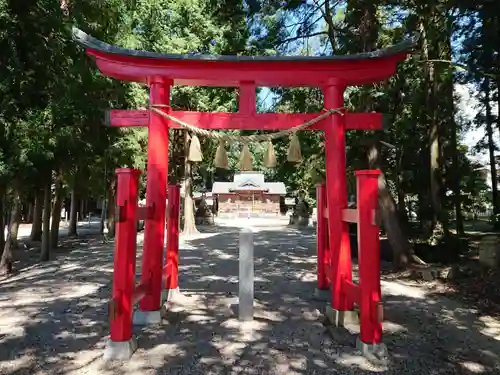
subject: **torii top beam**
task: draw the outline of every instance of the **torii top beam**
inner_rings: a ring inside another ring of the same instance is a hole
[[[105,75],[122,80],[146,83],[155,77],[163,77],[171,80],[174,85],[219,86],[233,87],[240,86],[242,82],[252,82],[255,86],[268,87],[321,87],[330,82],[334,82],[346,86],[368,84],[386,79],[395,73],[397,63],[404,59],[410,50],[415,46],[418,36],[413,36],[391,47],[371,52],[347,55],[321,56],[250,56],[159,53],[128,49],[108,44],[93,37],[74,27],[73,34],[75,39],[86,48],[87,53],[94,58],[99,69]]]

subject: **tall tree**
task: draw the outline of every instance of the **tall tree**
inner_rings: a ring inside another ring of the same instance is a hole
[[[497,3],[486,2],[482,4],[477,4],[478,10],[468,20],[466,39],[462,50],[464,54],[468,68],[466,79],[474,84],[477,91],[480,107],[475,119],[476,127],[485,127],[486,142],[481,142],[478,146],[485,146],[488,152],[490,168],[492,191],[493,217],[495,228],[499,228],[500,203],[498,195],[498,173],[495,156],[496,146],[494,134],[495,123],[498,123],[498,117],[493,112],[493,106],[495,90],[498,97],[498,80],[494,73],[498,59],[500,39],[497,16],[500,9]]]

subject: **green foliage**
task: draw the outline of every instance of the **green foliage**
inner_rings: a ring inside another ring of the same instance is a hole
[[[452,143],[452,136],[458,138],[470,128],[459,117],[455,123],[457,109],[454,105],[453,85],[460,77],[451,63],[445,63],[461,51],[455,47],[451,50],[450,41],[476,31],[479,20],[471,12],[471,4],[462,4],[444,0],[430,3],[393,1],[389,2],[348,0],[340,2],[324,2],[330,6],[310,7],[293,2],[278,11],[266,2],[254,2],[253,26],[262,36],[261,44],[272,39],[277,51],[295,54],[356,53],[393,44],[412,31],[425,32],[421,39],[428,51],[428,58],[440,60],[439,64],[426,61],[423,44],[403,63],[398,66],[397,73],[386,82],[367,87],[350,88],[346,94],[346,103],[350,111],[378,111],[386,115],[384,132],[350,132],[347,139],[347,153],[348,169],[367,169],[366,145],[381,141],[394,145],[394,149],[381,146],[381,167],[388,181],[388,185],[395,199],[413,196],[418,197],[420,221],[432,219],[433,213],[430,209],[429,130],[432,123],[437,122],[440,129],[442,189],[440,193],[444,210],[451,210],[454,196],[453,183],[455,173],[460,177],[458,190],[464,210],[472,210],[483,204],[488,188],[483,177],[476,170],[478,166],[466,156],[467,150]],[[273,173],[273,177],[285,181],[289,188],[313,192],[312,184],[318,180],[317,175],[324,176],[324,150],[321,137],[305,132],[302,136],[304,162],[297,166],[282,165]],[[322,99],[315,89],[275,89],[276,102],[272,108],[279,111],[314,111],[322,107]],[[434,69],[435,91],[429,96],[429,70]],[[472,52],[484,59],[483,49],[477,48],[477,43],[470,43]],[[490,34],[491,45],[500,46],[497,21],[496,35]],[[354,194],[354,180],[349,174],[349,196]],[[491,65],[482,67],[476,72],[492,71]],[[488,6],[491,12],[494,5],[480,3],[476,9]],[[465,55],[461,55],[477,68],[477,64]],[[278,153],[283,154],[284,147],[277,146]],[[287,12],[287,17],[277,16],[280,12]],[[322,33],[325,29],[329,31],[326,37]],[[429,98],[433,101],[429,106]]]
[[[298,55],[347,54],[385,47],[399,41],[411,31],[426,31],[421,44],[389,80],[372,86],[350,88],[346,94],[346,105],[350,111],[377,111],[386,114],[386,126],[383,132],[349,132],[347,138],[347,159],[349,175],[349,196],[356,194],[352,170],[368,168],[366,147],[369,142],[387,142],[396,148],[381,147],[381,166],[394,197],[405,212],[404,199],[418,197],[419,221],[431,221],[436,213],[431,209],[429,135],[431,125],[437,123],[439,128],[441,197],[444,210],[452,211],[455,193],[454,176],[459,175],[459,193],[464,211],[475,211],[486,205],[491,195],[477,164],[469,160],[467,148],[453,142],[471,128],[460,116],[454,103],[453,85],[458,82],[472,82],[482,100],[487,86],[492,100],[497,100],[499,80],[484,75],[484,71],[500,73],[498,6],[495,2],[441,1],[436,2],[357,0],[330,2],[256,0],[243,2],[226,2],[218,0],[95,0],[62,2],[58,0],[19,2],[0,0],[0,189],[19,188],[24,195],[31,195],[49,171],[62,175],[67,186],[77,188],[80,194],[98,197],[103,195],[116,167],[127,166],[146,169],[147,129],[107,129],[102,126],[103,112],[109,108],[138,108],[148,105],[147,87],[103,77],[70,37],[73,24],[101,39],[124,47],[163,52],[253,55],[293,54]],[[286,162],[288,139],[275,140],[274,145],[279,162],[277,168],[267,170],[262,166],[265,144],[251,145],[255,168],[265,171],[268,180],[283,181],[290,192],[304,191],[310,200],[315,198],[315,184],[325,179],[324,139],[318,132],[300,133],[303,161],[297,165]],[[238,93],[233,88],[177,87],[172,92],[172,107],[184,110],[234,112],[238,110]],[[259,111],[294,112],[318,112],[324,103],[319,88],[271,88],[271,99],[258,104]],[[195,166],[194,179],[197,188],[210,187],[213,180],[230,180],[238,164],[241,148],[237,142],[227,146],[231,171],[216,170],[212,162],[218,142],[202,137],[204,161]],[[468,73],[457,73],[450,58],[468,66]],[[486,118],[478,115],[476,127],[485,127]],[[492,112],[490,122],[498,126],[498,115]]]

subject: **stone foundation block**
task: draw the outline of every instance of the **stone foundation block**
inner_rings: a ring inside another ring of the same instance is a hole
[[[144,311],[136,310],[135,312],[134,310],[133,321],[133,325],[140,326],[152,325],[157,324],[161,324],[162,321],[161,310],[151,311]]]
[[[356,348],[361,351],[362,355],[366,358],[371,362],[381,365],[387,365],[388,361],[388,351],[386,346],[384,343],[368,344],[361,341],[358,336],[356,343]]]
[[[326,308],[326,316],[330,324],[337,327],[342,327],[348,324],[359,324],[359,317],[357,311],[342,311],[334,309],[329,305]]]
[[[129,341],[121,342],[114,342],[109,339],[106,343],[104,351],[103,358],[106,361],[119,360],[121,361],[130,359],[133,354],[137,348],[137,344],[135,338],[132,337]]]

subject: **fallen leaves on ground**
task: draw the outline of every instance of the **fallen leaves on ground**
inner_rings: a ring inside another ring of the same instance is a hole
[[[453,279],[439,279],[428,281],[414,278],[412,270],[399,271],[395,272],[386,271],[382,272],[382,280],[392,280],[399,279],[425,288],[432,294],[438,294],[467,303],[469,307],[477,309],[480,314],[490,315],[496,317],[500,317],[500,271],[479,266],[475,261],[469,264],[460,266],[458,274]]]

